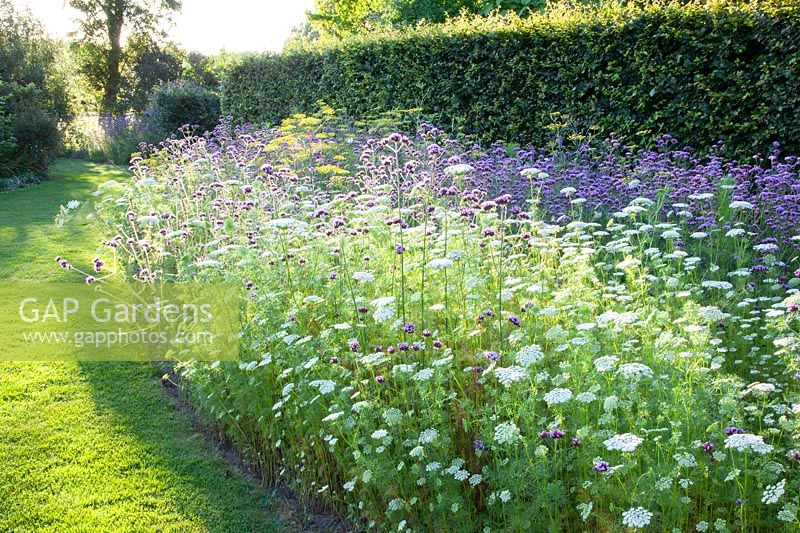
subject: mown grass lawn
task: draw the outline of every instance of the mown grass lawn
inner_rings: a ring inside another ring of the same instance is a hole
[[[0,362],[0,531],[264,531],[287,530],[277,501],[254,482],[234,470],[196,430],[189,413],[183,411],[159,384],[156,368],[144,363],[40,363]],[[98,184],[110,179],[124,179],[128,173],[121,168],[63,160],[51,170],[54,179],[39,186],[0,194],[0,280],[75,281],[75,273],[60,271],[52,258],[56,255],[66,256],[75,264],[89,265],[99,236],[90,225],[72,225],[58,229],[52,223],[61,205],[73,199],[85,201]]]

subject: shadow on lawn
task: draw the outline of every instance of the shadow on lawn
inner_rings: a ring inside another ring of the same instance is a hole
[[[159,498],[169,499],[171,505],[185,515],[198,517],[212,531],[285,531],[295,529],[277,513],[275,498],[265,493],[253,480],[244,477],[213,450],[194,426],[190,415],[178,407],[158,382],[156,368],[146,363],[128,362],[80,362],[81,371],[91,389],[97,416],[112,421],[115,431],[135,440],[142,453],[126,472],[125,476],[159,476],[158,485],[165,489]]]
[[[93,165],[77,161],[61,160],[53,168],[54,179],[31,187],[0,193],[0,279],[43,281],[81,281],[76,275],[61,271],[53,261],[55,255],[69,256],[76,263],[89,262],[100,243],[96,230],[84,221],[75,221],[60,228],[55,227],[55,218],[61,206],[72,200],[87,201],[98,185],[110,179],[124,180],[128,175],[127,171],[121,168]]]

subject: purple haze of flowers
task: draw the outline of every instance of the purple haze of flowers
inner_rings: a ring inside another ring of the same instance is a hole
[[[701,157],[689,148],[682,148],[674,137],[667,135],[660,137],[651,149],[635,149],[624,144],[624,140],[611,135],[600,150],[591,149],[590,145],[580,145],[571,150],[563,147],[554,150],[528,147],[511,152],[499,142],[488,149],[474,152],[465,147],[459,161],[470,165],[475,169],[467,178],[466,186],[472,190],[463,196],[472,209],[480,209],[488,203],[481,198],[494,197],[497,204],[509,204],[511,214],[520,214],[526,207],[525,201],[532,193],[538,196],[539,206],[550,220],[566,223],[578,216],[572,200],[582,198],[580,214],[583,218],[608,217],[620,211],[636,198],[662,199],[660,215],[674,218],[679,210],[690,213],[689,224],[703,231],[717,227],[715,215],[731,201],[744,201],[754,205],[753,214],[745,219],[749,230],[760,236],[768,234],[777,238],[778,244],[800,248],[800,241],[793,240],[800,214],[800,158],[789,156],[781,159],[778,145],[766,160],[758,159],[752,164],[731,161],[718,156],[714,147],[710,155]],[[569,194],[561,193],[568,188],[575,189]]]

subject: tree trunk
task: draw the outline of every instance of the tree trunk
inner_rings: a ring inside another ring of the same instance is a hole
[[[107,57],[107,76],[105,82],[102,106],[103,112],[114,114],[117,110],[117,100],[121,85],[121,73],[122,51],[121,36],[124,19],[124,10],[122,7],[122,2],[114,2],[115,9],[106,11],[109,42],[110,46]]]

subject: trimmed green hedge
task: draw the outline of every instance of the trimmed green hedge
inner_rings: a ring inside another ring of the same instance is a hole
[[[489,139],[541,142],[552,135],[546,130],[554,121],[554,113],[563,113],[579,129],[595,125],[602,131],[632,135],[638,132],[671,133],[683,142],[705,147],[721,139],[729,152],[744,156],[768,148],[772,141],[780,141],[788,152],[800,153],[800,8],[795,0],[768,0],[742,4],[712,2],[555,11],[526,18],[467,18],[411,31],[367,36],[297,53],[251,57],[232,70],[223,86],[223,113],[239,120],[276,123],[292,112],[313,110],[318,99],[360,117],[394,109],[420,108],[432,120],[443,127]]]

